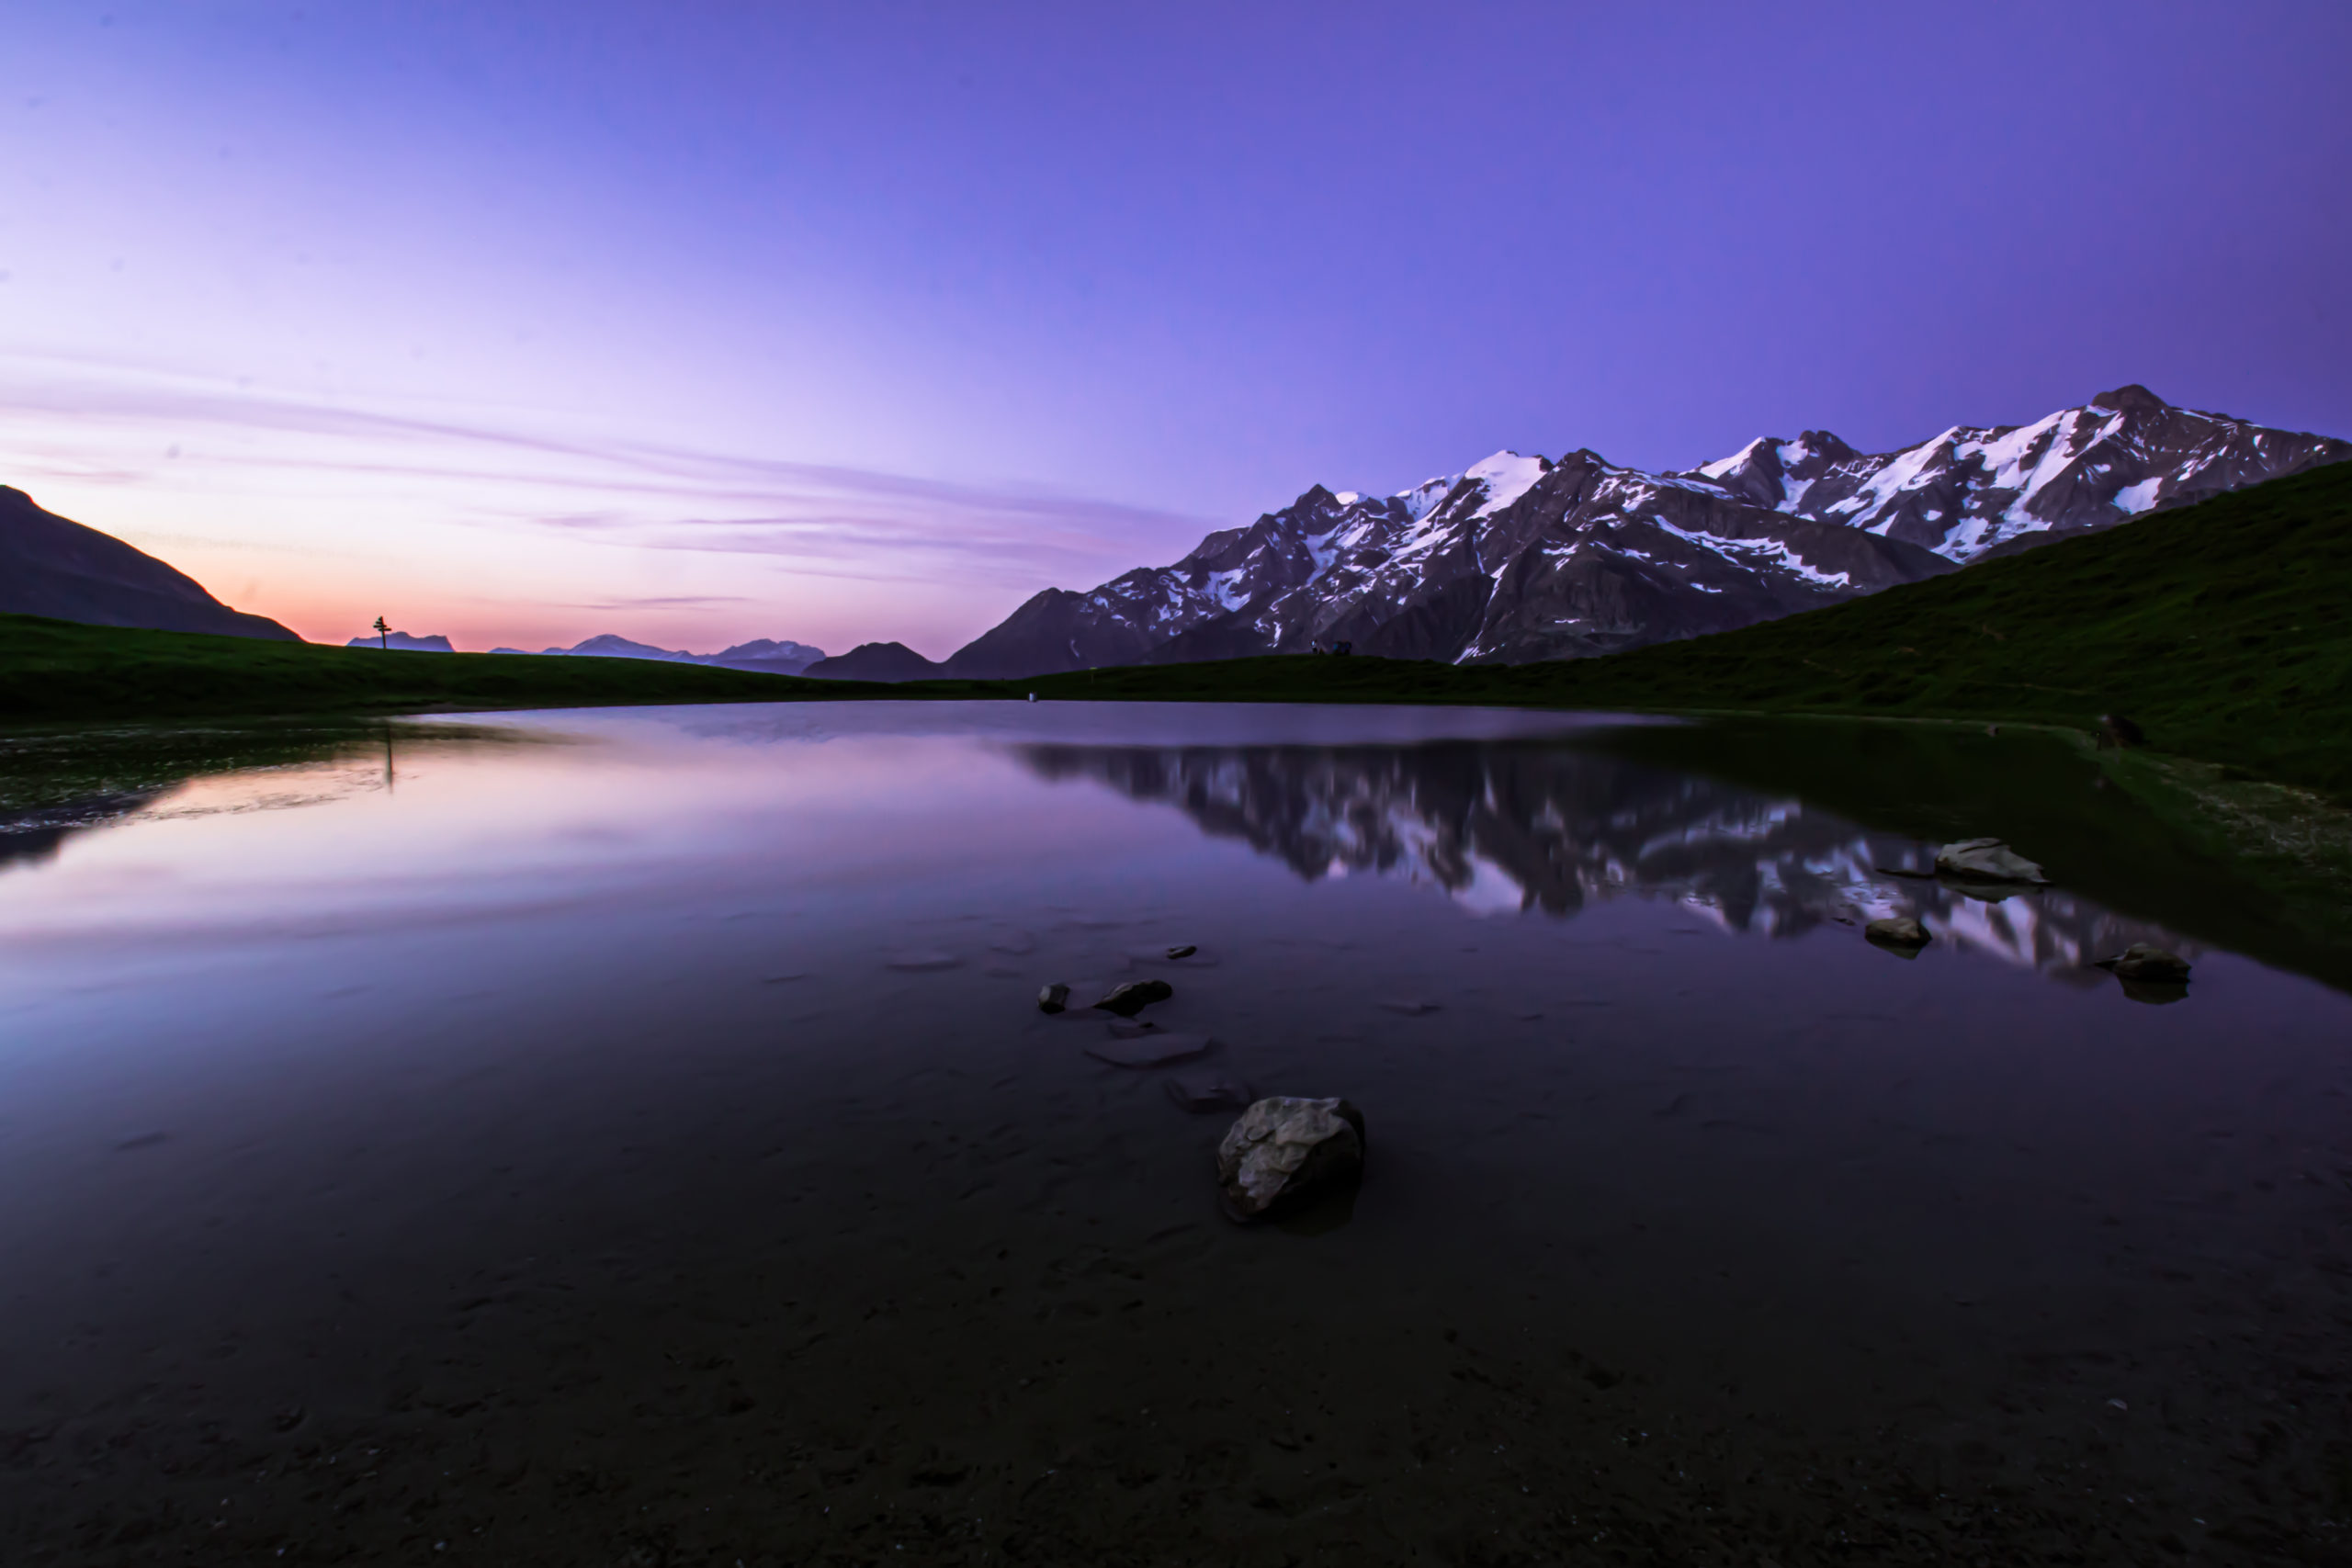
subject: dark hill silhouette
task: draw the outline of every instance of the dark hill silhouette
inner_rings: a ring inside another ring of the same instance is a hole
[[[162,561],[110,536],[46,512],[22,491],[0,486],[0,612],[40,615],[95,625],[300,641],[295,633],[267,617],[238,612],[218,601],[197,581]]]
[[[864,643],[843,654],[819,660],[799,671],[810,678],[885,682],[901,682],[933,678],[942,674],[944,669],[899,642]]]

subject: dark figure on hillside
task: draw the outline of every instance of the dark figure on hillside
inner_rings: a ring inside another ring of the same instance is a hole
[[[380,615],[375,619],[372,628],[379,633],[379,647],[388,649],[388,640],[389,627],[384,618]]]
[[[1338,640],[1333,643],[1330,650],[1334,655],[1344,656],[1351,655],[1352,650],[1351,640]]]

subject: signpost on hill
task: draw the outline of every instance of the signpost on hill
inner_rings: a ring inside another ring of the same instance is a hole
[[[388,640],[389,627],[384,618],[379,615],[373,624],[373,628],[379,633],[379,646],[388,650]]]

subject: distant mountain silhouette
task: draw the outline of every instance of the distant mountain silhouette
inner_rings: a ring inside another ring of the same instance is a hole
[[[701,660],[716,666],[762,672],[800,674],[827,657],[821,649],[788,639],[757,639],[733,646]]]
[[[897,641],[862,644],[846,653],[817,661],[799,672],[813,678],[883,682],[900,682],[933,678],[944,674],[944,668]]]
[[[452,652],[454,649],[447,637],[436,634],[417,636],[396,630],[382,634],[369,633],[349,639],[345,646],[353,648],[368,648],[401,651]]]
[[[0,612],[40,615],[95,625],[300,641],[295,632],[266,617],[238,612],[218,601],[197,581],[163,562],[110,536],[46,512],[22,491],[0,486]]]
[[[673,662],[685,662],[764,673],[797,675],[825,657],[823,649],[786,639],[754,639],[711,655],[660,649],[611,634],[600,634],[568,648],[550,647],[537,651],[538,656],[625,658]],[[500,646],[490,651],[499,654],[530,654],[532,650]]]
[[[536,651],[538,656],[552,656],[626,658],[661,661],[698,662],[697,656],[683,650],[670,650],[633,641],[615,634],[601,634],[585,639],[571,648],[550,647]],[[490,650],[498,654],[531,654],[534,650],[500,646]]]

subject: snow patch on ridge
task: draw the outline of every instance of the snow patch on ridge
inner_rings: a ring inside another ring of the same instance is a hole
[[[1546,468],[1541,458],[1521,457],[1508,450],[1499,451],[1465,470],[1464,479],[1483,480],[1486,487],[1486,500],[1473,516],[1483,517],[1495,514],[1517,502],[1542,479]]]
[[[1770,567],[1781,570],[1816,586],[1835,588],[1851,587],[1849,573],[1825,573],[1801,558],[1786,542],[1776,539],[1738,539],[1684,530],[1659,517],[1649,519],[1665,533],[1714,553],[1730,563],[1750,570]]]
[[[1711,479],[1720,479],[1757,460],[1761,451],[1774,446],[1769,437],[1758,437],[1731,457],[1702,465],[1693,471]]]
[[[1428,514],[1465,476],[1457,475],[1431,478],[1412,488],[1397,493],[1394,499],[1402,504],[1408,517],[1417,522]]]

